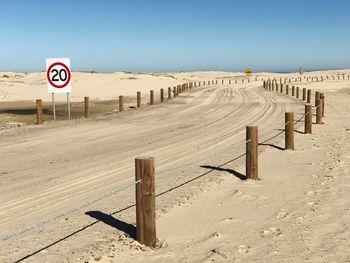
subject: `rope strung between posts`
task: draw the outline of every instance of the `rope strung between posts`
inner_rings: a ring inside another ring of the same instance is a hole
[[[129,184],[123,187],[111,192],[93,200],[87,202],[78,207],[62,213],[54,217],[36,224],[32,225],[32,226],[17,232],[8,235],[4,237],[0,238],[0,243],[7,241],[16,237],[22,236],[24,234],[49,224],[59,219],[74,213],[86,207],[96,203],[116,194],[141,182],[141,180],[137,181]]]
[[[136,185],[142,181],[140,180],[129,184],[117,190],[111,192],[107,194],[93,200],[87,202],[78,207],[62,213],[54,217],[31,226],[18,232],[13,233],[1,238],[0,239],[0,243],[4,242],[9,240],[23,235],[34,230],[49,224],[59,219],[74,213],[86,207],[101,201],[122,191],[126,189]],[[160,175],[166,172],[176,171],[177,170],[182,169],[191,165],[208,159],[208,157],[201,158],[203,159],[190,162],[185,165],[181,166],[174,169],[166,170],[159,174]],[[284,128],[281,132],[266,140],[258,144],[263,144],[275,138],[284,133],[285,129]],[[300,119],[294,123],[297,123],[309,113],[304,113]],[[244,141],[245,144],[251,142],[251,139]],[[228,150],[227,149],[217,152],[220,153]],[[289,124],[289,121],[283,125],[285,126]],[[235,148],[240,144],[230,145],[232,146],[236,146]],[[243,153],[240,157],[244,157]],[[320,106],[319,104],[316,108]]]
[[[309,113],[307,112],[300,117],[302,118],[300,118],[293,123],[296,124],[300,122],[301,122],[301,120]]]
[[[211,158],[212,154],[211,153],[209,157],[208,155],[202,158],[195,160],[197,161],[192,161],[188,162],[185,164],[178,167],[172,169],[168,169],[157,174],[160,176],[166,173],[177,171],[183,169],[192,165],[206,160],[210,158]],[[240,144],[233,144],[228,147],[215,153],[216,154],[220,154],[224,152],[227,152],[228,148],[230,150],[237,148],[242,145]],[[247,143],[251,141],[251,139],[248,140],[243,142],[243,143]]]

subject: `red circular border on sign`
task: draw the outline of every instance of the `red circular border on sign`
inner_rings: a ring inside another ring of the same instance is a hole
[[[47,71],[47,78],[49,83],[54,87],[59,89],[62,88],[66,87],[70,81],[71,77],[71,73],[68,67],[64,63],[58,62],[54,62],[56,63],[51,64]],[[55,66],[61,66],[65,68],[67,72],[68,76],[66,83],[65,83],[62,85],[58,85],[54,84],[50,78],[50,73],[51,69]]]

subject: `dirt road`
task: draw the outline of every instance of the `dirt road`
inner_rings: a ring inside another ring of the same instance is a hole
[[[274,135],[283,127],[285,110],[291,110],[301,114],[304,108],[300,101],[294,100],[278,93],[269,92],[263,89],[260,82],[235,85],[219,85],[195,88],[165,103],[129,110],[124,112],[89,120],[76,120],[69,122],[47,123],[42,126],[33,126],[2,132],[0,139],[0,179],[0,237],[4,237],[79,206],[83,203],[122,187],[134,181],[134,158],[143,155],[154,156],[156,160],[156,188],[158,193],[165,191],[203,170],[200,165],[217,165],[228,160],[226,155],[232,151],[232,158],[244,152],[245,125],[259,125],[259,142]],[[62,218],[42,228],[4,242],[0,243],[1,261],[8,262],[17,260],[38,250],[89,223],[92,219],[83,213],[92,208],[101,208],[102,204],[108,202],[107,207],[121,208],[133,202],[134,191],[131,187],[125,192],[92,207],[87,207],[73,215]],[[157,211],[165,211],[171,204],[173,199],[178,197],[178,193],[168,193],[157,205]],[[56,253],[64,255],[70,250],[94,242],[81,237],[76,239],[67,249]],[[130,223],[134,223],[131,212],[124,217]],[[38,254],[45,259],[45,251]],[[38,256],[34,255],[31,262]]]

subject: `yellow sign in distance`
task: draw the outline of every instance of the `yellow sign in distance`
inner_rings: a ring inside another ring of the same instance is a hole
[[[246,69],[245,73],[247,76],[251,76],[252,72],[252,70],[248,68],[249,69]]]

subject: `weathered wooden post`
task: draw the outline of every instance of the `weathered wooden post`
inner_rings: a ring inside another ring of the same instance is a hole
[[[123,96],[119,96],[119,112],[122,112],[124,109],[124,101]]]
[[[89,108],[89,97],[84,97],[84,104],[85,118],[89,118],[90,111]]]
[[[164,100],[164,90],[163,87],[160,91],[160,99],[162,103]]]
[[[311,103],[311,91],[309,88],[307,91],[307,103]]]
[[[247,126],[246,129],[246,178],[249,179],[257,180],[258,178],[258,127],[256,126]]]
[[[306,101],[306,88],[303,88],[303,92],[302,99],[304,101]]]
[[[136,186],[136,238],[138,242],[147,246],[152,247],[156,247],[156,231],[155,208],[155,161],[153,157],[140,157],[135,159],[135,179],[137,183]]]
[[[150,105],[153,105],[154,103],[154,91],[152,90],[150,90]]]
[[[292,86],[292,97],[296,96],[295,95],[295,86]]]
[[[311,104],[306,104],[305,107],[305,120],[304,125],[305,123],[304,129],[304,133],[307,134],[311,134],[312,132],[312,108]]]
[[[286,85],[286,95],[290,94],[289,93],[289,85]]]
[[[292,112],[286,112],[285,115],[285,149],[288,150],[294,150],[294,113]]]
[[[36,108],[37,120],[37,124],[42,124],[43,122],[43,114],[42,101],[41,99],[37,99],[36,102]]]
[[[296,90],[296,98],[300,99],[299,98],[299,87],[297,87]]]
[[[222,80],[222,84],[224,84],[224,80]]]
[[[280,93],[283,93],[283,84],[281,84],[280,87]]]
[[[318,91],[316,91],[315,96],[315,106],[317,106],[318,101],[320,98],[320,92]]]
[[[137,107],[138,109],[141,105],[141,93],[139,90],[137,93]]]
[[[171,87],[168,87],[168,99],[171,99]]]
[[[176,87],[174,85],[173,90],[174,97],[176,97],[177,93],[176,95]]]
[[[316,102],[316,124],[322,124],[322,103],[320,98],[318,98]]]
[[[231,84],[231,78],[229,81],[229,84]]]
[[[324,117],[324,108],[325,98],[324,93],[320,93],[320,96],[322,108],[322,117]]]

